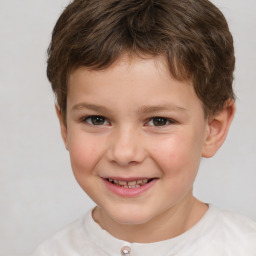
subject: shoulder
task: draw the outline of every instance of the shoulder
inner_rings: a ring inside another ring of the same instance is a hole
[[[231,211],[227,210],[220,209],[214,206],[210,206],[210,209],[216,213],[215,217],[215,221],[213,222],[212,231],[215,238],[215,244],[225,244],[231,247],[243,250],[248,250],[248,255],[256,255],[256,223],[252,220],[247,217]],[[249,252],[254,252],[255,254],[249,254]],[[240,255],[246,255],[242,254],[242,250]]]
[[[213,207],[217,214],[216,215],[216,221],[220,226],[223,230],[231,230],[235,233],[255,234],[256,232],[256,222],[247,217],[237,213],[231,211],[218,208],[214,206],[210,206]]]
[[[32,256],[50,256],[52,255],[57,256],[76,255],[80,251],[86,248],[91,247],[90,242],[84,229],[86,218],[89,213],[88,214],[76,220],[60,230],[39,245],[33,253]]]

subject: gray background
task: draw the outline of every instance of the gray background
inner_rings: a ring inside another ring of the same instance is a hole
[[[54,111],[54,98],[45,75],[46,63],[46,51],[50,38],[50,34],[58,16],[69,1],[65,0],[18,0],[8,1],[0,0],[0,34],[1,38],[0,57],[0,215],[0,255],[9,256],[26,256],[42,240],[89,209],[94,205],[76,183],[71,172],[68,153],[65,149],[61,140],[58,124]],[[237,63],[235,75],[235,90],[238,97],[236,116],[225,144],[213,159],[203,159],[199,174],[195,186],[195,194],[202,200],[242,213],[256,220],[256,70],[256,17],[256,2],[252,0],[215,0],[214,3],[223,11],[226,16],[235,40]]]

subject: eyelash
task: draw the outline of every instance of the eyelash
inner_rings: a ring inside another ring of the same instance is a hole
[[[166,117],[156,116],[158,117],[154,117],[150,118],[148,122],[147,121],[147,126],[161,127],[166,126],[171,124],[175,124],[176,123],[173,119],[165,118]],[[158,122],[159,120],[160,122],[162,121],[165,123],[162,125],[149,125],[150,121],[151,122],[154,124],[154,120],[155,122],[158,118]]]
[[[167,118],[161,116],[158,116],[148,119],[148,121],[146,122],[146,126],[160,127],[164,127],[173,124],[177,123],[176,122],[175,120]],[[98,115],[91,115],[93,116],[89,116],[82,118],[81,122],[86,123],[93,126],[100,126],[109,125],[110,123],[105,117]],[[157,125],[156,124],[154,121],[160,121],[160,123],[163,122],[163,124]],[[96,125],[94,121],[97,121],[98,118],[98,121],[102,121],[102,123],[97,124]],[[93,121],[93,118],[97,119]],[[107,124],[104,123],[107,122]],[[153,124],[150,124],[151,123]]]
[[[82,118],[81,122],[84,122],[90,124],[88,125],[96,126],[100,126],[105,125],[103,124],[107,121],[108,123],[109,125],[109,123],[106,118],[102,116],[98,115],[91,115],[93,116],[89,116]],[[94,124],[92,120],[94,118],[99,119],[103,119],[104,121],[104,123],[102,124]]]

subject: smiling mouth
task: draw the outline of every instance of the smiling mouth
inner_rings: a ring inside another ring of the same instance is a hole
[[[132,181],[117,180],[115,179],[107,178],[106,180],[111,183],[119,187],[128,188],[138,188],[147,184],[154,180],[154,178],[146,179],[140,179]]]

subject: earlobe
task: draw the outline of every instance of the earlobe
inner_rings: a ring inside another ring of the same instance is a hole
[[[60,109],[58,105],[55,105],[55,108],[57,116],[59,120],[61,132],[61,135],[65,145],[66,149],[69,150],[68,144],[67,133],[67,127],[65,123],[64,122]]]
[[[204,157],[208,158],[213,156],[223,144],[227,136],[229,128],[234,116],[235,110],[235,104],[233,100],[228,100],[224,106],[224,108],[216,114],[210,118],[209,117],[208,125],[208,129],[204,144],[202,155]]]

